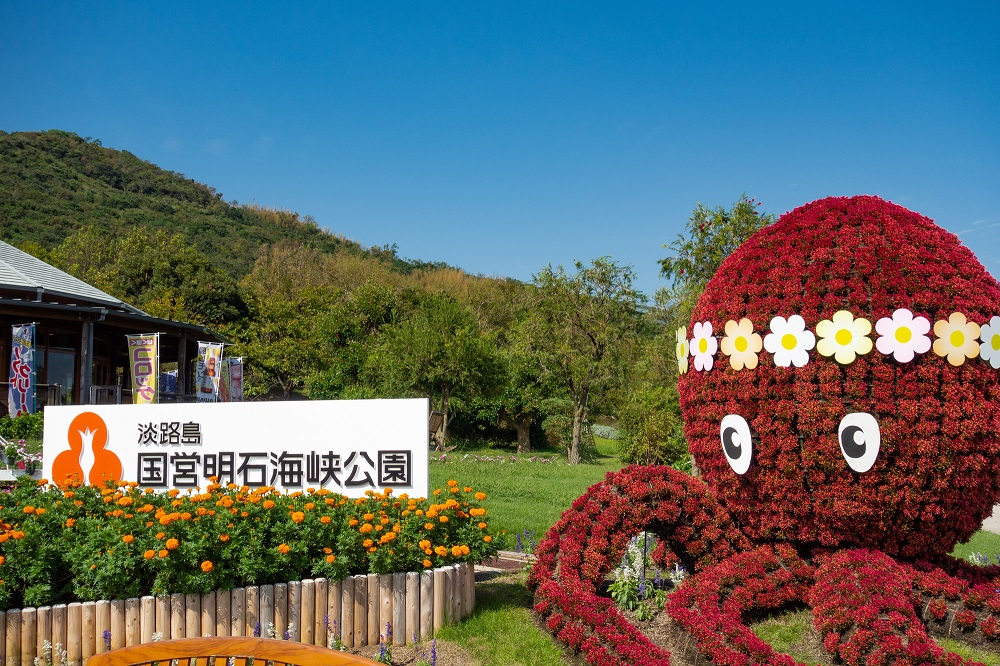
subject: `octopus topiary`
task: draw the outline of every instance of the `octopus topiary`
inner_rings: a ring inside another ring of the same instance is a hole
[[[597,590],[633,535],[645,529],[660,538],[655,557],[664,564],[679,560],[694,573],[670,598],[667,609],[675,623],[694,637],[700,651],[715,663],[795,663],[756,637],[742,620],[747,612],[809,605],[826,648],[837,659],[847,664],[962,663],[960,656],[942,651],[926,632],[964,633],[977,640],[1000,640],[1000,569],[957,562],[946,555],[979,528],[1000,494],[1000,286],[956,238],[924,217],[876,197],[826,198],[792,211],[753,236],[721,265],[694,309],[690,328],[678,330],[679,387],[686,434],[700,479],[665,468],[625,468],[589,490],[559,521],[539,547],[539,560],[530,580],[538,609],[551,629],[595,664],[668,664],[670,656],[636,630]]]

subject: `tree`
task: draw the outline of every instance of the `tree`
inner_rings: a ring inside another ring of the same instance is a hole
[[[645,296],[633,287],[634,272],[630,266],[621,267],[607,256],[592,261],[589,266],[576,261],[574,274],[568,274],[562,266],[554,269],[549,265],[533,277],[536,291],[529,325],[531,329],[531,343],[540,360],[544,372],[566,389],[570,396],[572,408],[572,436],[568,451],[569,463],[580,463],[580,444],[583,424],[587,421],[589,403],[593,394],[602,390],[624,371],[629,354],[635,343],[640,322],[639,308],[645,303]]]
[[[699,203],[689,219],[684,232],[666,246],[675,255],[660,260],[660,276],[671,281],[671,286],[656,291],[657,306],[663,310],[670,330],[687,324],[696,303],[709,279],[715,274],[722,262],[756,231],[772,223],[776,219],[773,214],[758,214],[759,203],[743,194],[728,210],[721,206],[711,209]]]
[[[444,295],[433,294],[420,299],[411,317],[383,328],[380,342],[369,356],[366,369],[376,385],[389,395],[423,395],[438,406],[443,415],[441,442],[446,440],[450,401],[457,395],[469,396],[489,389],[496,383],[499,369],[491,338],[481,332],[471,312]]]

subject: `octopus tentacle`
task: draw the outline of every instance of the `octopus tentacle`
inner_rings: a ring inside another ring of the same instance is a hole
[[[654,555],[662,563],[674,556],[694,571],[713,565],[751,546],[707,485],[701,481],[668,467],[630,467],[611,473],[575,501],[537,547],[537,560],[527,584],[535,594],[535,609],[545,620],[548,628],[571,647],[582,652],[591,663],[669,665],[669,652],[656,646],[629,623],[608,598],[598,595],[598,588],[606,575],[617,565],[632,536],[644,530],[655,533],[661,543]]]

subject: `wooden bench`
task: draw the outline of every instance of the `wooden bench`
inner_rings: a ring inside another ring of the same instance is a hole
[[[249,666],[250,660],[257,666],[273,663],[278,666],[378,666],[378,662],[359,656],[318,646],[289,641],[248,637],[211,637],[169,640],[126,647],[96,655],[87,660],[86,666],[132,666],[151,665],[157,662],[163,666],[170,666],[172,660],[178,660],[179,666],[230,666]]]

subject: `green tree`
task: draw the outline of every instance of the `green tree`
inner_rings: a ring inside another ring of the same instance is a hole
[[[432,294],[421,299],[410,317],[384,328],[379,343],[368,357],[366,369],[374,384],[387,394],[403,396],[416,395],[426,397],[444,414],[441,441],[446,441],[450,402],[456,397],[473,395],[491,390],[497,380],[499,369],[492,338],[480,330],[472,313],[452,299],[440,294]]]
[[[645,296],[633,287],[634,271],[630,266],[622,267],[608,257],[600,257],[587,265],[575,262],[575,273],[569,275],[562,266],[554,269],[549,265],[533,277],[536,291],[529,324],[533,349],[538,355],[543,371],[569,394],[572,407],[572,435],[568,449],[568,459],[572,465],[581,461],[580,445],[583,425],[587,420],[591,397],[605,389],[623,375],[636,341],[640,322],[639,308],[645,303]]]
[[[660,276],[671,281],[670,285],[657,291],[654,299],[661,310],[670,330],[687,324],[696,303],[709,279],[715,274],[722,262],[756,231],[772,223],[776,217],[771,214],[760,214],[757,210],[759,203],[743,194],[729,209],[720,206],[709,208],[698,203],[687,223],[685,231],[666,246],[674,255],[660,260]]]

